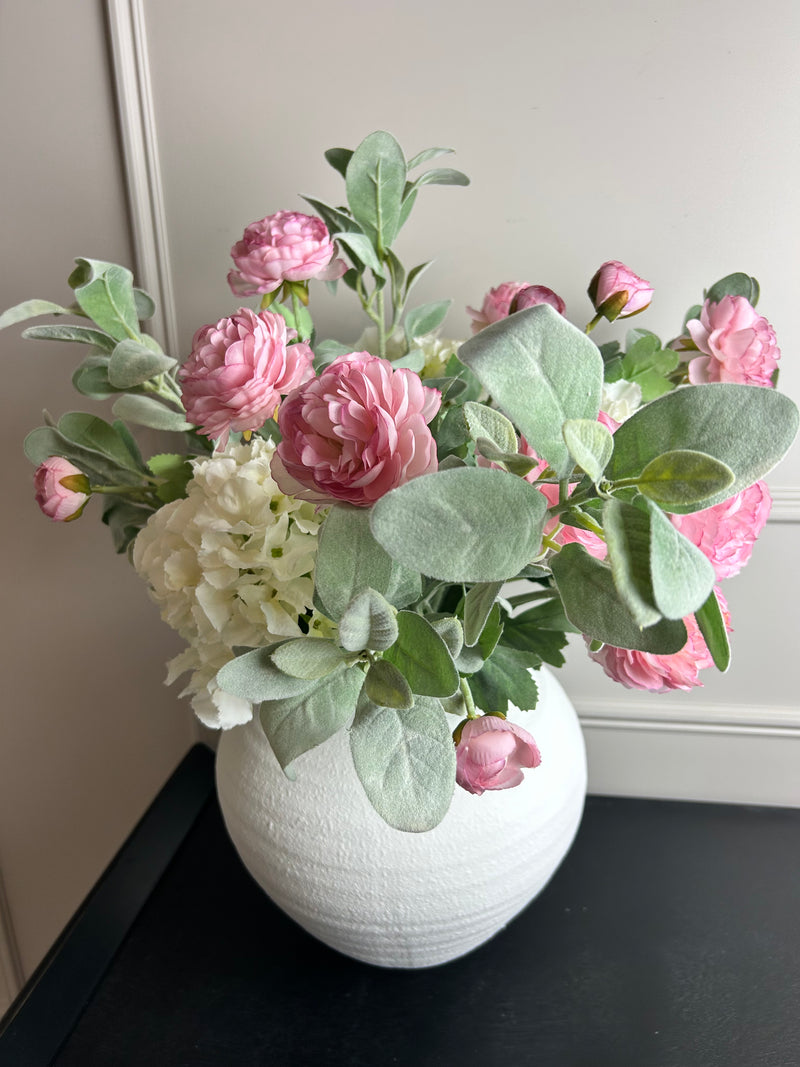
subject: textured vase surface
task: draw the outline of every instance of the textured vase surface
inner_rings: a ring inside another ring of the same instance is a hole
[[[434,830],[419,834],[405,833],[387,826],[370,805],[353,768],[345,730],[296,760],[294,782],[285,777],[257,721],[222,733],[217,756],[217,790],[227,830],[246,867],[272,900],[312,935],[350,957],[381,966],[407,968],[432,966],[457,958],[490,939],[543,889],[570,847],[582,814],[586,785],[585,748],[576,712],[553,674],[544,670],[534,673],[541,689],[537,709],[508,715],[533,735],[542,753],[541,767],[527,771],[523,785],[475,796],[457,787],[447,816]]]

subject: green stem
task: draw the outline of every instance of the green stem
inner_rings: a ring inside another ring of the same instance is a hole
[[[377,295],[377,318],[376,320],[378,332],[378,341],[379,355],[385,358],[386,352],[386,336],[385,313],[384,290],[380,289]]]
[[[470,687],[466,678],[461,677],[460,682],[460,690],[464,700],[468,719],[472,719],[479,718]]]
[[[594,328],[603,317],[602,313],[598,312],[595,316],[587,325],[584,332],[588,335]]]

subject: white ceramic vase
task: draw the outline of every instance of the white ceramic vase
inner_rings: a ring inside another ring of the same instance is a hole
[[[223,733],[217,753],[217,790],[227,830],[246,867],[272,900],[312,935],[350,957],[386,967],[415,968],[431,966],[457,958],[493,937],[543,889],[570,847],[582,814],[586,785],[585,749],[577,715],[555,676],[546,669],[536,673],[541,693],[536,710],[508,715],[533,735],[542,753],[541,767],[527,771],[523,785],[477,797],[457,787],[447,816],[434,830],[419,834],[406,833],[387,827],[370,805],[353,768],[345,730],[296,760],[297,779],[292,782],[283,774],[257,721]]]

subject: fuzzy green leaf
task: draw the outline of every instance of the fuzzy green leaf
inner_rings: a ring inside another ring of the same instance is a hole
[[[594,484],[599,481],[613,452],[613,437],[609,430],[597,420],[576,419],[564,421],[562,431],[565,443],[578,466],[585,472]]]
[[[500,453],[516,454],[518,449],[517,437],[512,423],[500,412],[483,404],[467,401],[463,406],[464,415],[472,440],[477,441],[485,439],[492,443]]]
[[[170,357],[154,351],[146,345],[134,340],[125,340],[118,343],[112,352],[108,367],[108,380],[113,387],[121,390],[133,388],[176,366],[177,361]]]
[[[466,467],[441,471],[416,478],[386,494],[373,506],[371,523],[374,536],[391,556],[407,567],[449,582],[483,582],[508,580],[538,554],[546,509],[546,498],[524,480],[496,470]]]
[[[455,785],[455,749],[446,716],[440,701],[419,696],[411,709],[403,710],[378,706],[362,694],[350,734],[350,743],[355,769],[374,808],[389,825],[407,832],[425,832],[439,824],[449,809]]]
[[[398,636],[396,641],[384,654],[384,659],[393,664],[405,677],[414,693],[429,696],[450,696],[457,690],[459,682],[457,670],[446,644],[428,621],[414,611],[400,611],[397,616]]]
[[[589,555],[581,545],[571,543],[564,546],[553,560],[552,569],[567,617],[580,632],[606,644],[660,654],[671,654],[680,650],[687,641],[686,628],[681,621],[662,620],[645,629],[638,625],[616,590],[610,567]]]
[[[405,333],[409,343],[416,337],[420,337],[431,332],[441,325],[452,303],[450,299],[427,303],[408,312],[405,317],[404,324]]]
[[[9,308],[0,315],[0,330],[23,321],[46,314],[74,314],[69,309],[55,303],[41,299],[31,299]]]
[[[648,627],[658,622],[662,614],[655,605],[651,574],[650,559],[651,526],[649,514],[631,504],[615,499],[608,499],[603,508],[603,526],[608,546],[608,562],[618,595],[640,627]]]
[[[485,328],[460,347],[458,359],[470,368],[501,410],[508,416],[539,456],[545,458],[560,478],[568,474],[573,464],[562,434],[562,425],[569,419],[597,420],[603,376],[603,360],[593,342],[549,305],[540,305],[516,313]]]
[[[682,619],[698,610],[712,593],[715,580],[713,567],[705,555],[673,526],[669,519],[657,505],[647,500],[641,500],[641,505],[647,508],[650,521],[650,568],[654,601],[661,614],[668,619]]]
[[[731,656],[730,646],[724,618],[718,600],[716,593],[713,589],[707,600],[695,613],[695,618],[716,667],[722,672],[726,672],[730,664]]]
[[[344,658],[341,649],[331,640],[305,636],[287,641],[277,646],[272,653],[272,661],[279,670],[295,678],[309,680],[316,680],[326,676],[341,666]]]
[[[380,659],[371,664],[365,679],[364,692],[373,703],[390,708],[408,710],[414,706],[414,696],[408,682],[399,669],[386,659]]]
[[[121,266],[107,262],[78,258],[76,267],[68,281],[82,310],[102,329],[118,341],[129,338],[138,339],[139,322],[133,288],[133,277],[129,270]]]
[[[367,588],[353,598],[338,623],[338,640],[342,648],[352,652],[357,652],[368,649],[374,651],[383,651],[391,646],[397,638],[398,632],[395,608],[379,593],[375,589]]]
[[[464,643],[470,647],[476,645],[485,626],[503,584],[502,582],[479,583],[471,587],[465,596],[464,605]]]
[[[112,351],[116,343],[112,337],[105,333],[90,327],[66,325],[46,325],[29,327],[22,332],[21,336],[26,339],[43,340],[52,340],[85,344],[110,352]]]
[[[275,701],[296,697],[311,691],[314,685],[313,681],[288,675],[277,667],[272,657],[278,646],[272,645],[262,648],[254,649],[236,657],[223,666],[217,674],[217,684],[228,693],[255,704],[268,700]]]
[[[179,412],[166,406],[157,400],[151,397],[132,394],[128,394],[120,397],[115,403],[112,409],[115,416],[124,420],[158,430],[179,432],[193,429],[192,424],[186,421],[183,415]]]
[[[699,510],[706,506],[704,502],[715,498],[730,487],[735,480],[733,472],[726,464],[704,453],[690,450],[674,450],[657,457],[647,464],[637,482],[639,492],[670,512],[677,506],[682,508],[692,506],[693,510]]]
[[[669,451],[690,450],[707,454],[728,466],[734,473],[734,483],[703,503],[703,509],[728,498],[767,474],[787,451],[797,432],[799,418],[796,405],[787,397],[769,388],[728,383],[713,383],[680,388],[663,396],[642,408],[620,426],[614,436],[614,451],[605,475],[612,480],[640,476],[651,461]],[[697,510],[693,505],[672,505],[670,510],[680,514]]]
[[[421,578],[418,571],[411,570],[395,561],[376,540],[370,530],[370,513],[368,509],[342,504],[331,508],[319,534],[315,570],[315,589],[327,615],[335,621],[339,621],[355,596],[369,587],[382,594],[394,607],[401,608],[413,603],[421,594]]]
[[[401,147],[391,135],[384,131],[377,131],[363,140],[354,152],[347,165],[345,178],[348,203],[352,213],[376,248],[389,248],[399,230],[401,209],[406,179],[406,163]]]
[[[261,703],[260,720],[273,751],[285,772],[297,757],[320,744],[351,723],[364,676],[360,669],[355,667],[340,669],[313,683],[304,683],[313,686],[301,694]]]

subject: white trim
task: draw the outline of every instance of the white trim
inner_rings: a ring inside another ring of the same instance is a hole
[[[800,522],[800,487],[769,487],[774,501],[769,518],[770,523],[793,523]]]
[[[656,701],[626,701],[622,704],[609,698],[585,698],[574,701],[582,723],[599,727],[621,727],[627,729],[646,729],[737,733],[748,732],[800,737],[800,708],[774,705],[741,705],[705,704],[694,708],[675,701],[660,699]]]
[[[158,309],[150,324],[150,330],[169,354],[178,353],[177,319],[171,275],[165,210],[163,196],[143,5],[142,0],[106,0],[112,51],[112,59],[135,256],[137,267],[137,282],[154,297]]]

